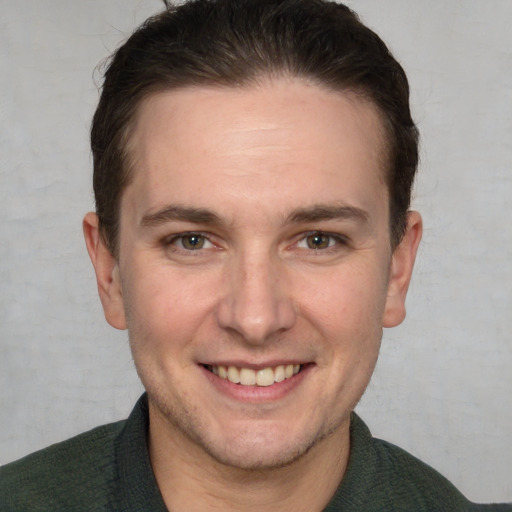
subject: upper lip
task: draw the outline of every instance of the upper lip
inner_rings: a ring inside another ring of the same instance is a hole
[[[257,362],[259,363],[237,360],[233,360],[211,361],[201,363],[202,365],[207,366],[219,366],[243,368],[247,368],[252,369],[256,371],[267,368],[274,368],[278,366],[297,365],[304,365],[310,362],[296,359],[273,359],[263,362]]]

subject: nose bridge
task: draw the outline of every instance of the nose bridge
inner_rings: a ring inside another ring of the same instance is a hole
[[[253,344],[264,343],[272,334],[290,328],[296,319],[291,299],[287,293],[284,274],[280,261],[267,250],[261,248],[243,251],[232,263],[227,276],[227,291],[220,304],[218,315],[220,325],[224,328],[237,331],[247,342]]]

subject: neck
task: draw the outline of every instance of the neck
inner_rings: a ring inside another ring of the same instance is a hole
[[[225,465],[216,460],[180,431],[169,427],[169,423],[150,407],[150,422],[149,445],[150,457],[157,482],[167,508],[173,512],[196,512],[207,510],[221,510],[225,512],[239,511],[249,512],[269,509],[273,512],[311,512],[323,510],[334,494],[345,473],[349,455],[349,419],[340,428],[313,446],[309,451],[287,466],[261,470],[248,470]]]

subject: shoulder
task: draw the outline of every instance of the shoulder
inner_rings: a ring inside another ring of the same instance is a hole
[[[51,446],[0,468],[0,507],[1,511],[78,510],[77,503],[84,504],[93,496],[96,504],[103,496],[106,501],[109,489],[116,479],[115,468],[115,448],[116,440],[125,423],[122,421],[99,427],[63,442]]]
[[[439,510],[469,510],[470,502],[443,476],[431,467],[402,449],[388,442],[373,438],[372,441],[373,449],[377,459],[377,470],[378,484],[382,485],[390,495],[395,496],[405,502],[412,500],[420,510],[435,510],[434,506]]]
[[[470,502],[445,478],[432,468],[404,450],[390,443],[372,437],[368,428],[357,415],[353,414],[351,420],[351,446],[349,462],[346,473],[331,504],[326,510],[330,512],[339,510],[350,511],[363,510],[370,512],[393,510],[400,511],[430,512],[434,511],[461,512],[476,510]]]
[[[404,450],[388,442],[373,438],[374,449],[380,462],[378,466],[382,471],[383,480],[387,480],[389,489],[393,492],[393,488],[397,490],[397,494],[406,506],[414,499],[416,510],[469,511],[473,512],[482,511],[507,511],[512,512],[512,504],[479,504],[473,503],[466,499],[455,486],[437,471]]]

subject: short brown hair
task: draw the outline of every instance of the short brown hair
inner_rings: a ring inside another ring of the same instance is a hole
[[[94,167],[94,190],[101,235],[113,254],[117,256],[120,202],[122,193],[132,177],[127,146],[136,111],[142,100],[152,93],[175,88],[198,85],[242,86],[255,82],[263,76],[285,75],[308,78],[316,83],[338,91],[350,90],[362,95],[378,107],[387,133],[389,157],[387,161],[386,180],[390,197],[391,241],[395,247],[403,237],[418,160],[418,132],[410,114],[408,81],[404,71],[383,42],[374,32],[360,22],[356,14],[344,5],[326,0],[191,0],[180,6],[168,5],[165,11],[149,19],[113,54],[106,70],[99,104],[93,118],[91,139]]]

